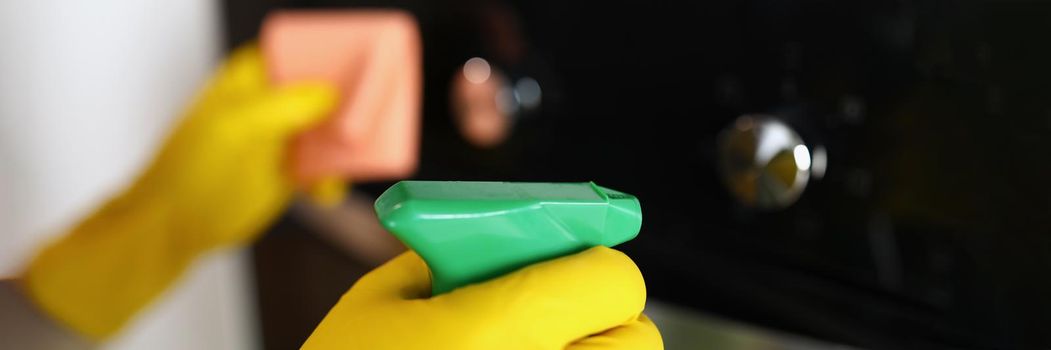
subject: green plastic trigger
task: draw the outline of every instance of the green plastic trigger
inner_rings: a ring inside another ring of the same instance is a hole
[[[640,202],[632,195],[588,183],[461,182],[457,181],[401,181],[388,189],[376,200],[375,207],[380,223],[424,259],[431,271],[433,295],[438,295],[462,286],[494,278],[530,264],[578,252],[597,245],[613,246],[635,238],[641,227],[642,216]]]

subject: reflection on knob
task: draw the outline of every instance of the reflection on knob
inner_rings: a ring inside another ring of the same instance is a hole
[[[730,126],[721,132],[718,143],[721,173],[731,193],[743,204],[757,209],[777,209],[787,207],[796,201],[806,186],[810,176],[811,162],[811,153],[798,134],[787,125],[773,116],[763,115],[745,115],[740,117]]]
[[[487,60],[477,57],[469,59],[463,66],[462,74],[455,74],[452,82],[450,102],[456,123],[463,137],[473,145],[482,148],[491,148],[500,144],[508,138],[513,126],[512,119],[514,111],[512,107],[513,97],[507,92],[511,89],[507,77],[498,69],[491,66]]]

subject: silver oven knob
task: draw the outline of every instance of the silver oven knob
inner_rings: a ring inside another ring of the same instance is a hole
[[[729,190],[742,204],[759,209],[777,209],[787,207],[797,200],[805,188],[810,177],[812,161],[810,151],[801,138],[791,127],[773,116],[765,115],[743,115],[719,134],[718,142],[719,166],[723,179]]]

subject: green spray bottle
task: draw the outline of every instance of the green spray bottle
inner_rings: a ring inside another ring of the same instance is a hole
[[[462,286],[494,278],[530,264],[578,252],[597,245],[613,246],[635,238],[641,227],[641,205],[636,197],[590,183],[542,183],[431,181],[401,181],[388,189],[376,200],[375,207],[379,220],[386,228],[424,259],[431,271],[433,295],[441,294]]]

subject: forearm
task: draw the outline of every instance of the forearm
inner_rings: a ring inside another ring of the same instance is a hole
[[[35,304],[58,322],[92,339],[99,340],[111,335],[128,321],[139,310],[167,288],[181,273],[194,257],[195,250],[176,239],[169,213],[162,201],[148,199],[118,199],[112,201],[75,227],[70,233],[48,246],[37,255],[20,281],[25,293]]]

